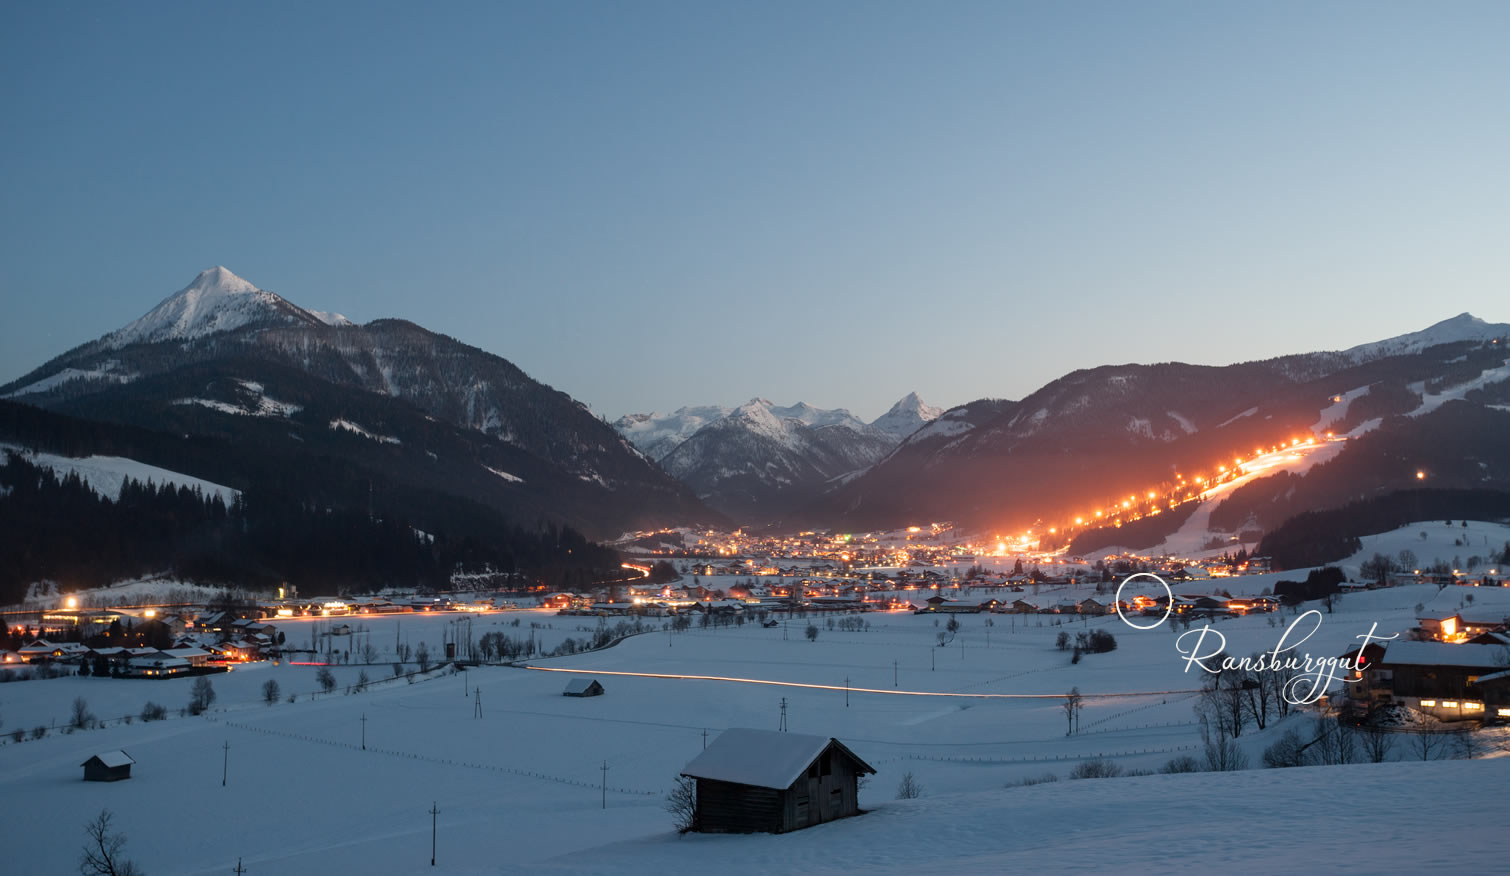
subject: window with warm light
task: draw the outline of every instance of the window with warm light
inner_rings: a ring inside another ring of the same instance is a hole
[[[1441,705],[1444,708],[1457,708],[1460,704],[1456,701],[1443,701]]]
[[[1470,711],[1480,711],[1484,708],[1483,704],[1474,702],[1466,702],[1462,705],[1464,709]]]
[[[1436,707],[1436,701],[1424,699],[1419,702],[1422,707]]]

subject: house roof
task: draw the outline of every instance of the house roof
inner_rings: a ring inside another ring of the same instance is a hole
[[[99,760],[105,767],[116,768],[135,763],[134,759],[130,758],[124,751],[114,750],[96,754],[79,766],[87,765],[91,760]]]
[[[785,789],[791,786],[816,759],[831,745],[836,745],[859,765],[861,772],[875,773],[872,768],[836,739],[831,737],[741,728],[732,728],[725,731],[685,767],[681,774],[686,776],[775,789]]]
[[[1386,665],[1427,665],[1473,668],[1505,668],[1501,662],[1501,648],[1487,646],[1433,642],[1395,641],[1388,644],[1384,656],[1379,662]]]
[[[567,684],[565,688],[565,693],[582,693],[587,691],[595,681],[595,679],[587,678],[573,678]]]

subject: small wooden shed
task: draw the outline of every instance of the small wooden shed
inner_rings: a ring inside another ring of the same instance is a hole
[[[831,737],[749,729],[728,729],[690,762],[681,774],[696,780],[696,813],[693,830],[719,833],[786,832],[858,814],[858,777],[876,771],[840,742]]]
[[[603,687],[596,679],[582,678],[573,678],[566,686],[563,696],[584,697],[598,696],[606,693]]]
[[[116,781],[130,778],[131,765],[135,762],[124,751],[116,750],[94,755],[83,763],[85,781]]]

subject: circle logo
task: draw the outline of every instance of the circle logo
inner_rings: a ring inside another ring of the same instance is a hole
[[[1172,610],[1174,596],[1170,587],[1162,578],[1151,573],[1134,573],[1123,580],[1119,586],[1114,597],[1114,605],[1118,616],[1126,625],[1139,630],[1151,630],[1159,627],[1167,620]],[[1164,614],[1159,620],[1149,625],[1139,625],[1132,622],[1123,614],[1121,595],[1123,587],[1129,582],[1137,578],[1150,578],[1156,581],[1164,587],[1168,596],[1168,600]]]

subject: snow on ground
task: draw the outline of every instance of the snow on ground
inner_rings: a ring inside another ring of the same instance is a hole
[[[868,631],[831,630],[824,614],[778,624],[653,631],[597,652],[533,662],[549,672],[499,666],[383,682],[364,692],[345,693],[362,670],[377,682],[385,667],[336,666],[337,690],[315,699],[317,666],[256,664],[212,678],[219,698],[207,717],[176,717],[193,681],[71,678],[0,684],[0,716],[6,732],[61,721],[79,695],[101,716],[136,713],[147,698],[169,706],[175,717],[0,745],[0,792],[19,804],[7,814],[7,869],[50,873],[78,847],[84,823],[107,806],[129,838],[127,854],[150,873],[225,873],[239,856],[252,871],[282,873],[778,872],[798,868],[899,872],[995,873],[1014,868],[1272,872],[1274,845],[1303,836],[1307,860],[1345,861],[1369,871],[1405,873],[1420,863],[1383,840],[1428,832],[1461,854],[1492,853],[1499,815],[1492,805],[1507,776],[1504,760],[1098,780],[1006,790],[1007,782],[1054,771],[1062,780],[1077,760],[1102,754],[1129,768],[1155,769],[1174,755],[1198,753],[1189,675],[1167,630],[1135,631],[1112,618],[966,615],[956,638],[943,648],[935,644],[947,617],[871,612]],[[880,771],[860,794],[868,815],[784,837],[675,837],[660,796],[709,737],[728,727],[776,728],[784,697],[791,730],[838,736]],[[1437,593],[1433,586],[1412,586],[1348,595],[1302,649],[1334,656],[1377,621],[1382,632],[1411,626],[1414,604]],[[369,626],[351,644],[455,640],[463,619],[440,614],[336,620]],[[526,611],[472,618],[474,638],[486,630],[565,637],[598,621]],[[1274,647],[1292,616],[1284,613],[1216,622],[1234,655]],[[120,747],[137,760],[131,781],[84,784],[78,765],[91,754]],[[1059,632],[1093,628],[1113,632],[1119,648],[1072,663],[1052,642]],[[1078,735],[1066,736],[1060,696],[1073,685],[1089,695]],[[609,672],[688,674],[833,686],[825,689],[727,681],[613,675]],[[569,678],[599,677],[608,693],[588,700],[560,696]],[[327,622],[280,622],[291,643],[316,640]],[[909,770],[926,789],[921,800],[893,801],[896,783]],[[1240,737],[1253,762],[1281,729]],[[431,802],[439,807],[437,867],[429,868]],[[260,688],[277,679],[285,699],[264,706]],[[1420,786],[1454,789],[1420,806]],[[1409,826],[1382,815],[1410,805]],[[229,742],[229,779],[219,784]]]
[[[1233,873],[1313,872],[1311,866],[1350,873],[1419,873],[1426,858],[1440,860],[1446,848],[1455,857],[1488,850],[1503,824],[1496,807],[1483,806],[1476,795],[1498,800],[1510,775],[1510,759],[1445,763],[1404,763],[1088,780],[881,802],[866,815],[784,835],[659,835],[605,845],[529,867],[527,872],[576,874],[695,873],[714,868],[721,874],[807,873],[828,874],[1173,873]],[[1421,807],[1420,787],[1452,788]]]
[[[109,456],[94,456],[75,458],[34,451],[7,444],[0,444],[0,452],[8,451],[20,453],[32,464],[51,469],[61,478],[69,472],[76,472],[84,482],[102,496],[112,499],[118,498],[126,480],[130,478],[143,483],[170,484],[197,489],[207,496],[217,495],[229,505],[239,493],[231,488],[126,458]]]
[[[167,574],[117,582],[107,587],[76,590],[67,593],[77,600],[78,607],[89,608],[152,604],[208,603],[227,594],[226,589],[199,585],[179,580]],[[22,604],[4,607],[17,610],[35,610],[59,607],[64,597],[55,591],[55,581],[31,584],[28,595]],[[237,595],[246,595],[245,591],[237,591]]]
[[[1426,390],[1424,381],[1410,385],[1410,389],[1422,394],[1422,402],[1416,409],[1410,412],[1408,416],[1417,417],[1430,413],[1449,401],[1463,399],[1469,392],[1487,385],[1510,379],[1510,359],[1499,367],[1485,370],[1476,378],[1444,389],[1441,393],[1433,394]]]
[[[74,380],[109,381],[124,384],[136,379],[137,375],[114,370],[120,364],[114,360],[106,362],[100,369],[86,370],[74,368],[65,368],[54,374],[6,394],[0,398],[15,398],[26,395],[48,392]]]
[[[329,422],[329,428],[333,430],[345,430],[381,443],[401,444],[400,439],[396,437],[376,434],[371,432],[360,425],[344,419],[336,419]]]
[[[1379,552],[1398,561],[1402,552],[1408,551],[1415,556],[1417,565],[1412,567],[1424,569],[1439,561],[1469,574],[1468,559],[1477,556],[1482,560],[1472,571],[1475,575],[1498,567],[1492,557],[1500,554],[1510,542],[1510,524],[1477,521],[1456,519],[1450,522],[1438,519],[1411,523],[1389,532],[1361,537],[1361,550],[1340,563],[1352,571]]]

